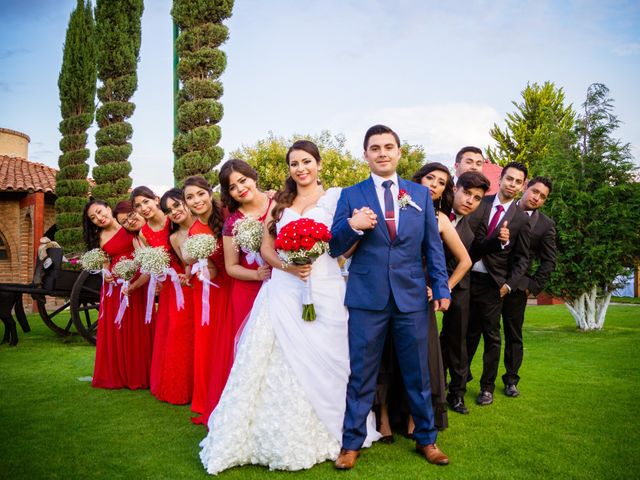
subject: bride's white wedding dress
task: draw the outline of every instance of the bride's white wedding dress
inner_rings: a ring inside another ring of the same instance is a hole
[[[340,448],[349,368],[347,310],[344,306],[345,283],[336,260],[325,253],[314,262],[310,278],[313,302],[317,315],[316,321],[306,322],[302,319],[302,295],[304,283],[293,275],[274,269],[270,280],[261,288],[238,343],[235,361],[220,401],[208,420],[209,434],[201,443],[200,457],[208,473],[213,474],[238,465],[251,464],[265,465],[272,469],[299,470],[338,456]],[[331,188],[314,207],[304,212],[303,216],[331,226],[340,190]],[[277,230],[302,216],[287,207],[277,225]],[[370,414],[366,447],[379,438],[374,419]]]

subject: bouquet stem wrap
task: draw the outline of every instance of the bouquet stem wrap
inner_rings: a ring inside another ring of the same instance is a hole
[[[106,282],[106,278],[111,276],[111,272],[105,268],[101,268],[103,269],[91,270],[90,269],[89,273],[94,274],[102,274],[102,279],[104,284]],[[111,296],[113,291],[113,283],[111,282],[109,283],[108,284],[108,288],[106,294],[107,298]]]
[[[203,285],[202,296],[202,319],[201,324],[202,326],[210,324],[209,323],[210,302],[209,304],[210,285],[219,288],[219,286],[210,281],[210,276],[208,268],[208,259],[204,258],[205,259],[199,259],[196,263],[191,266],[191,270],[192,274],[196,274]]]
[[[152,316],[155,303],[155,292],[157,284],[165,281],[168,275],[172,283],[176,293],[176,305],[178,310],[184,309],[184,297],[177,272],[172,267],[165,269],[165,272],[159,275],[155,274],[151,274],[148,286],[145,319],[145,323],[147,324],[151,323]]]
[[[317,318],[312,298],[311,283],[310,277],[304,282],[303,295],[303,308],[302,317],[304,321],[313,321]]]
[[[174,287],[176,295],[176,305],[178,310],[184,310],[184,297],[183,292],[178,274],[174,268],[168,268],[165,273],[169,276]]]
[[[145,324],[151,323],[151,321],[155,305],[155,294],[156,286],[158,282],[159,278],[157,275],[153,274],[150,277],[148,285],[146,304],[145,319]]]
[[[246,260],[249,265],[255,263],[260,267],[265,265],[265,263],[261,256],[258,252],[251,251],[245,248],[241,248],[241,250],[246,256]]]
[[[116,316],[114,322],[119,327],[117,328],[121,328],[121,324],[125,311],[129,304],[129,300],[128,295],[124,295],[123,292],[124,289],[128,289],[129,285],[129,281],[125,280],[121,278],[119,278],[115,281],[119,284],[121,284],[120,297],[120,305]]]
[[[110,272],[106,269],[102,268],[102,276],[103,282],[105,282],[107,277],[111,276],[111,272]],[[106,296],[110,298],[113,292],[113,282],[109,282],[107,291]]]

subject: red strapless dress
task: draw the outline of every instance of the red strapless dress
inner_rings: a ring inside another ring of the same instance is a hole
[[[209,323],[202,326],[202,298],[203,286],[201,281],[196,276],[192,277],[193,291],[194,347],[194,386],[191,410],[204,415],[193,419],[194,423],[206,423],[209,414],[217,403],[226,383],[233,361],[235,334],[232,322],[230,295],[232,282],[224,267],[224,255],[221,238],[218,238],[218,248],[211,258],[217,269],[217,276],[212,280],[219,288],[210,286],[209,295]],[[189,230],[189,236],[199,234],[212,234],[210,228],[197,219]]]
[[[155,325],[155,332],[151,367],[150,386],[151,393],[159,400],[174,404],[189,404],[193,389],[193,301],[191,287],[181,287],[184,299],[184,306],[183,310],[178,310],[175,286],[169,277],[163,283],[158,296],[158,308],[154,319]],[[141,232],[149,245],[153,247],[162,247],[170,253],[171,262],[170,266],[179,274],[184,273],[184,269],[171,247],[169,239],[170,231],[170,222],[168,218],[165,225],[160,231],[153,231],[146,223],[142,228]]]
[[[144,324],[145,308],[145,288],[135,289],[129,296],[129,305],[125,311],[120,327],[114,323],[120,304],[120,286],[114,282],[111,296],[107,296],[109,284],[103,281],[97,336],[96,356],[92,385],[99,388],[119,388],[140,389],[149,387],[149,382],[153,336],[153,324]],[[133,243],[134,235],[121,227],[116,234],[101,247],[111,258],[110,268],[121,259],[127,257],[131,258],[134,251]]]
[[[250,312],[256,297],[263,283],[260,281],[252,281],[233,279],[231,295],[231,301],[233,312],[233,323],[236,334],[238,330],[242,325]],[[246,217],[239,211],[235,211],[225,222],[223,232],[223,236],[232,236],[235,222]],[[259,266],[256,262],[248,263],[247,256],[244,252],[240,251],[240,265],[251,270],[257,270]],[[257,219],[263,224],[271,207],[271,200],[264,216]]]

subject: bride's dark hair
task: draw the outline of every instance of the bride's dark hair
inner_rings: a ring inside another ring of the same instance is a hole
[[[291,206],[297,195],[297,184],[290,175],[285,182],[284,189],[278,192],[274,197],[276,204],[272,210],[272,215],[273,219],[269,224],[269,231],[272,235],[276,236],[276,224],[280,219],[285,208]],[[306,140],[298,140],[288,149],[285,159],[288,166],[290,162],[290,155],[293,151],[298,150],[304,151],[314,157],[319,166],[321,162],[321,156],[318,148],[313,142]]]

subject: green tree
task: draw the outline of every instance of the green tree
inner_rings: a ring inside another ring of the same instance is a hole
[[[397,166],[397,172],[400,177],[409,180],[411,180],[415,172],[419,170],[425,163],[425,155],[424,148],[419,145],[411,145],[404,141],[401,146],[401,152],[402,154]]]
[[[88,136],[87,131],[94,120],[96,87],[96,55],[94,43],[94,22],[91,1],[77,0],[77,5],[70,17],[65,39],[62,65],[58,80],[59,95],[62,120],[58,126],[62,136],[60,143],[61,154],[58,161],[60,169],[56,177],[56,224],[58,229],[56,239],[68,255],[83,251],[84,245],[82,238],[82,209],[87,200],[89,186],[87,178],[89,168],[87,163],[90,153],[86,146]]]
[[[612,292],[616,287],[616,277],[625,274],[627,267],[633,267],[640,255],[640,185],[634,179],[636,169],[631,161],[630,145],[612,137],[620,123],[613,111],[613,102],[605,85],[594,84],[589,87],[583,109],[574,132],[557,131],[549,145],[549,154],[539,165],[541,173],[553,178],[554,188],[544,210],[556,221],[558,234],[558,263],[547,290],[557,296],[563,297],[579,328],[583,330],[602,329]]]
[[[272,189],[277,190],[282,188],[289,174],[285,159],[288,148],[297,140],[306,139],[315,143],[319,148],[322,160],[320,175],[321,180],[325,188],[350,186],[366,178],[369,173],[368,165],[364,161],[356,159],[345,147],[345,137],[340,134],[334,136],[328,131],[324,131],[319,135],[294,135],[289,139],[271,134],[265,139],[259,140],[254,146],[245,146],[230,153],[231,158],[237,158],[245,161],[252,165],[258,173],[260,188],[267,190]]]
[[[97,90],[98,98],[101,104],[96,113],[96,119],[99,129],[96,134],[95,166],[91,172],[96,183],[92,190],[93,195],[112,204],[127,197],[132,181],[130,177],[131,165],[128,160],[132,150],[131,139],[133,132],[132,126],[127,120],[134,113],[135,105],[129,101],[137,88],[137,68],[141,39],[141,18],[143,10],[143,0],[97,0],[96,9],[97,54],[98,76],[102,84]]]
[[[217,184],[217,174],[212,170],[220,162],[224,155],[222,148],[218,146],[221,136],[221,131],[218,125],[223,115],[223,107],[219,100],[223,93],[223,88],[219,78],[226,68],[226,54],[218,48],[229,38],[228,28],[221,23],[232,15],[233,0],[173,0],[172,17],[179,28],[179,35],[176,41],[176,49],[179,57],[178,74],[181,84],[177,100],[177,125],[179,132],[174,140],[173,149],[176,159],[174,170],[175,183],[179,183],[185,178],[192,175],[205,175],[212,185]]]
[[[535,83],[528,85],[521,93],[523,102],[519,103],[512,102],[516,109],[514,113],[507,114],[506,127],[503,131],[495,123],[489,134],[498,144],[493,148],[487,147],[487,155],[491,162],[503,165],[509,162],[516,161],[525,164],[535,175],[538,163],[548,155],[551,137],[558,130],[568,132],[573,128],[575,120],[575,113],[571,105],[565,107],[565,96],[562,88],[557,88],[553,82],[546,82],[542,85]]]

